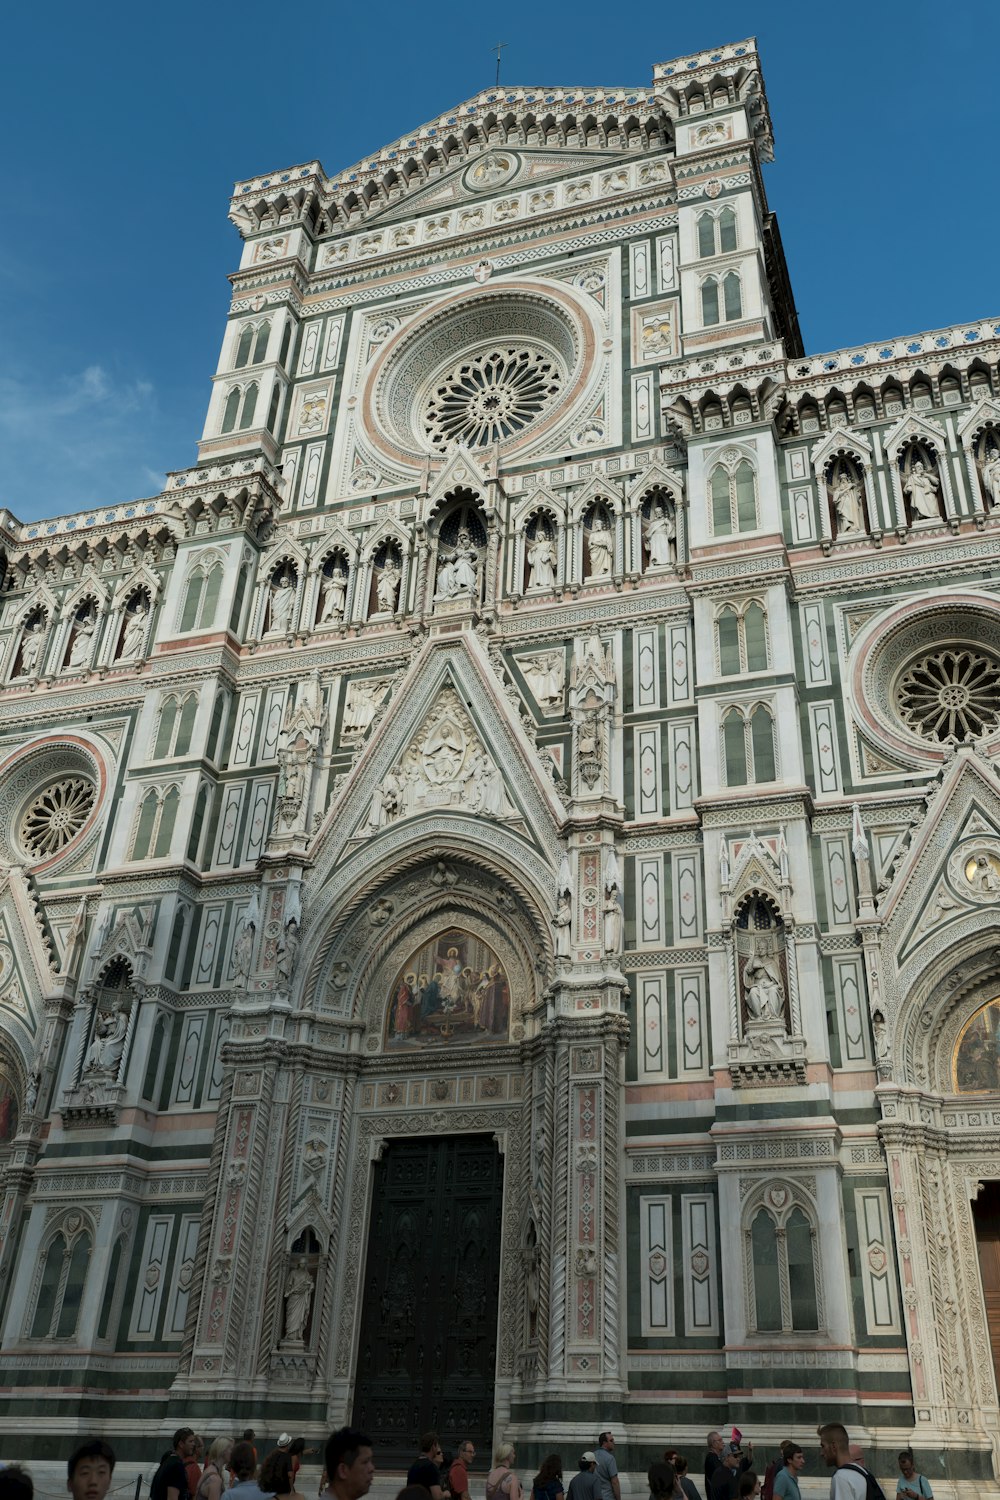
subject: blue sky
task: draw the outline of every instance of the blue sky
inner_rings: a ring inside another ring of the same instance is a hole
[[[0,250],[0,502],[24,520],[154,494],[167,470],[193,464],[229,300],[227,275],[237,264],[240,244],[225,215],[233,180],[318,157],[332,173],[493,82],[491,43],[505,41],[504,81],[537,84],[644,84],[654,63],[756,33],[777,137],[776,162],[764,170],[770,205],[778,214],[807,350],[816,351],[996,315],[1000,201],[995,186],[1000,9],[993,3],[880,0],[833,10],[803,3],[628,6],[561,0],[433,12],[400,2],[291,8],[247,0],[236,7],[209,0],[145,7],[105,0],[89,7],[55,1],[12,7],[5,13],[5,76],[0,121],[8,152],[7,206]]]

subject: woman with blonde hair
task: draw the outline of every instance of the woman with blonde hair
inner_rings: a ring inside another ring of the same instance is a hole
[[[514,1446],[507,1443],[501,1443],[494,1451],[494,1466],[486,1477],[485,1500],[522,1500],[523,1493],[521,1483],[511,1467],[516,1457]]]
[[[229,1462],[234,1444],[232,1439],[221,1437],[215,1439],[209,1447],[204,1466],[194,1496],[194,1500],[219,1500],[225,1488],[224,1472]]]

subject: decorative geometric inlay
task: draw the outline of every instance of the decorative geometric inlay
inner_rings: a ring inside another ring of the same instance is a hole
[[[897,710],[908,727],[927,739],[964,741],[994,731],[1000,721],[1000,663],[982,650],[964,649],[941,649],[912,663],[898,680],[895,693]]]
[[[30,856],[39,859],[48,857],[62,850],[82,829],[94,805],[97,792],[92,782],[80,775],[66,777],[52,783],[34,796],[22,816],[18,832],[19,841]]]
[[[491,349],[458,363],[439,385],[428,403],[426,426],[431,443],[441,451],[451,442],[461,442],[470,447],[484,447],[511,437],[528,425],[560,390],[563,376],[551,355],[536,349],[505,347]]]

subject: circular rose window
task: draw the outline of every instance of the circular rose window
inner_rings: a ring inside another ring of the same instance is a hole
[[[507,440],[533,421],[550,401],[559,395],[564,377],[556,361],[543,351],[512,347],[494,348],[458,363],[435,389],[427,406],[426,429],[432,445],[443,450],[451,442],[460,442],[469,447],[482,447]]]
[[[896,707],[905,724],[923,737],[945,742],[951,740],[962,741],[992,733],[1000,723],[1000,661],[983,651],[970,648],[944,648],[923,656],[909,665],[898,678],[896,686]]]
[[[45,859],[57,854],[81,831],[94,806],[96,790],[92,782],[81,776],[67,776],[49,784],[33,797],[23,812],[18,831],[19,841],[27,854],[34,859]]]

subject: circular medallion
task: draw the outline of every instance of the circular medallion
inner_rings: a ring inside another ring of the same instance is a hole
[[[482,192],[497,188],[509,182],[518,172],[521,162],[515,153],[505,150],[491,150],[468,167],[462,177],[463,186],[470,191]]]
[[[923,737],[944,742],[952,740],[963,741],[994,732],[1000,723],[1000,662],[985,651],[972,648],[944,648],[923,656],[909,665],[896,682],[896,707],[905,724]]]
[[[473,449],[508,440],[533,421],[552,400],[558,397],[565,378],[554,358],[542,351],[508,346],[489,349],[454,366],[432,393],[424,420],[431,446],[443,452],[449,443],[459,442]]]

